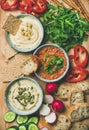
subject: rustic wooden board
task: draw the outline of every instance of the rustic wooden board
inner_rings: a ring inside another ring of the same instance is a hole
[[[12,49],[8,44],[6,40],[5,33],[3,29],[2,28],[3,25],[6,19],[10,13],[16,15],[24,12],[16,11],[8,12],[10,11],[3,11],[1,8],[0,10],[0,62],[6,63],[8,61],[8,57],[9,58],[15,55],[16,54],[18,53]],[[8,83],[3,83],[1,82],[2,76],[0,73],[0,130],[4,130],[9,127],[15,124],[16,124],[16,122],[12,123],[5,123],[3,119],[3,117],[6,111],[7,113],[8,109],[5,103],[4,99],[4,95],[7,84]],[[49,130],[53,130],[52,126],[47,124],[44,120],[45,119],[41,117],[40,119],[39,126],[40,128],[45,126],[49,128]],[[45,88],[45,83],[39,80],[33,75],[34,79],[36,79],[43,88],[44,90]],[[87,49],[89,53],[89,38],[88,41],[83,43],[83,44]],[[84,121],[85,123],[89,125],[89,119],[88,119]],[[87,101],[89,104],[89,96],[87,96]],[[89,64],[88,67],[87,69],[89,69]]]

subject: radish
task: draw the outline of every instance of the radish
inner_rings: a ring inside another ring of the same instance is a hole
[[[56,122],[57,118],[56,114],[53,112],[52,111],[49,115],[45,116],[45,118],[46,122],[52,124]]]
[[[62,112],[63,111],[65,107],[62,101],[58,100],[54,100],[52,103],[52,109],[56,112]]]
[[[46,91],[50,94],[52,94],[56,92],[58,88],[58,84],[56,83],[47,83],[46,86]]]
[[[49,114],[50,112],[50,107],[45,104],[43,104],[40,109],[40,115],[45,116]]]
[[[39,130],[48,130],[48,128],[44,127]]]
[[[44,95],[44,103],[51,104],[52,104],[52,103],[54,100],[53,96],[49,94],[45,94],[47,95]]]

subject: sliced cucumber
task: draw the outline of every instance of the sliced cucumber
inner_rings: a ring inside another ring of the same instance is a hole
[[[7,130],[19,130],[17,126],[12,126],[6,129]]]
[[[24,116],[18,115],[16,120],[18,124],[26,123],[28,119],[28,116]]]
[[[31,123],[30,122],[37,124],[39,119],[37,119],[39,118],[35,116],[33,117],[32,117],[29,119],[27,123]]]
[[[23,124],[19,126],[19,130],[27,130],[27,126],[24,124]]]
[[[4,116],[4,120],[7,122],[11,122],[15,120],[16,116],[17,115],[13,112],[9,111],[10,112],[6,112]]]
[[[31,122],[28,126],[28,130],[39,130],[38,126],[36,124],[32,123]]]

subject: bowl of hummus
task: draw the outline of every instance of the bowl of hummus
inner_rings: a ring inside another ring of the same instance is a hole
[[[43,101],[43,92],[40,86],[34,79],[27,77],[20,77],[18,78],[17,78],[10,82],[7,87],[5,93],[5,101],[9,109],[14,112],[20,115],[29,115],[34,113],[38,110],[39,110],[40,107]]]
[[[41,80],[45,82],[55,82],[61,80],[66,74],[69,68],[69,59],[67,54],[64,49],[55,44],[51,43],[53,44],[45,44],[39,47],[35,50],[33,54],[34,54],[38,57],[40,62],[40,66],[36,72],[35,73],[36,77],[37,77]]]
[[[44,30],[42,25],[39,19],[34,16],[33,16],[29,14],[23,14],[19,15],[16,17],[22,21],[16,34],[14,35],[10,34],[12,33],[6,32],[6,38],[8,42],[9,45],[14,49],[20,52],[30,52],[37,48],[42,42],[44,35]]]

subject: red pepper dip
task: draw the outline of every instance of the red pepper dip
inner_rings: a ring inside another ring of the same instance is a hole
[[[50,46],[45,46],[41,48],[40,47],[40,51],[39,49],[36,54],[38,57],[41,63],[41,64],[37,72],[38,76],[47,80],[53,80],[59,78],[61,76],[62,76],[66,69],[67,65],[67,60],[65,55],[63,51],[59,48],[55,46],[52,46],[48,45]]]

